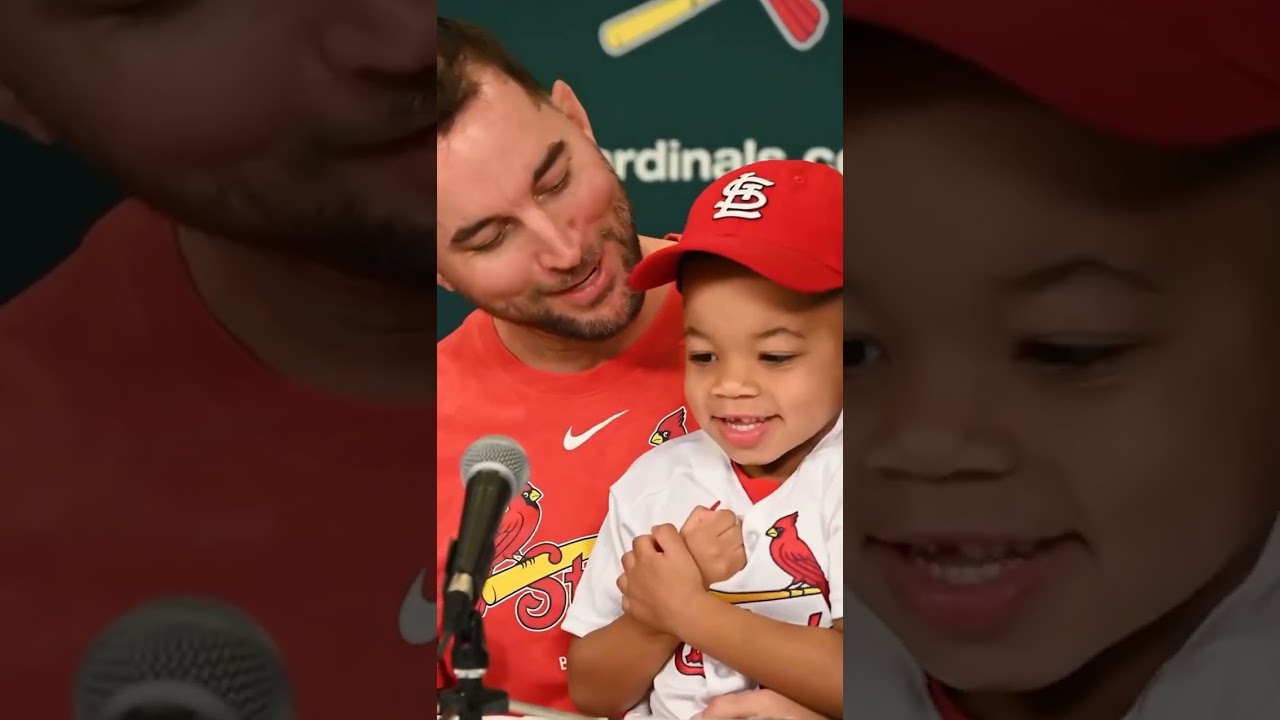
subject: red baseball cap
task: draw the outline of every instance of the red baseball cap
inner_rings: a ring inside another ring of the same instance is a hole
[[[1280,129],[1280,1],[1266,0],[844,0],[845,18],[890,29],[977,65],[1042,102],[1079,121],[1113,135],[1151,144],[1206,146]]]
[[[646,290],[676,281],[681,258],[688,252],[703,252],[729,259],[786,288],[805,293],[820,293],[843,287],[843,174],[828,165],[800,160],[769,160],[753,163],[722,176],[702,192],[694,202],[683,234],[677,243],[646,256],[633,270],[628,281],[635,290]]]

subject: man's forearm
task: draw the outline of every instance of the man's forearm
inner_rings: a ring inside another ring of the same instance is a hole
[[[653,680],[673,655],[680,642],[677,638],[658,633],[624,615],[613,622],[571,643],[567,667],[570,697],[580,711],[598,716],[619,717],[643,700],[652,687]]]
[[[684,642],[765,686],[827,717],[840,717],[843,710],[843,635],[839,630],[779,622],[708,596],[691,610],[679,631]]]

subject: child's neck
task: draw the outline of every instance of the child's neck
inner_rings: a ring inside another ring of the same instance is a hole
[[[1108,650],[1071,676],[1050,687],[1032,693],[1014,694],[987,693],[951,694],[972,720],[1121,720],[1131,711],[1164,664],[1174,656],[1209,616],[1253,571],[1268,540],[1265,534],[1261,540],[1244,552],[1190,599],[1144,629]]]
[[[839,418],[838,413],[813,436],[772,462],[764,465],[739,465],[744,475],[752,479],[772,478],[782,483],[793,475],[803,461],[823,438],[832,430]]]

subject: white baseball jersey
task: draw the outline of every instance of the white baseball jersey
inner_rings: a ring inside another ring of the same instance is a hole
[[[711,587],[722,599],[783,622],[828,627],[843,616],[843,415],[789,479],[753,502],[728,457],[703,430],[668,442],[641,456],[611,489],[608,513],[562,628],[580,638],[611,623],[622,614],[621,597],[615,583],[621,572],[621,559],[635,538],[666,522],[679,527],[697,506],[731,510],[741,517],[748,564],[735,577]],[[712,697],[758,687],[755,682],[694,648],[681,646],[655,679],[649,699],[626,717],[690,718],[701,712]]]
[[[1280,523],[1276,525],[1264,551],[1250,576],[1210,614],[1177,654],[1167,661],[1123,720],[1256,720],[1280,717],[1280,687],[1276,673],[1280,665]],[[845,717],[919,718],[923,720],[967,720],[955,708],[941,708],[931,700],[926,679],[888,632],[857,600],[845,623]]]

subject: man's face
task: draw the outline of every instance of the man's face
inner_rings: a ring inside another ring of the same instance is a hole
[[[696,420],[739,465],[762,467],[784,480],[840,413],[842,372],[841,305],[839,297],[817,297],[789,291],[730,261],[712,257],[695,257],[682,263],[686,348],[685,394]]]
[[[497,318],[562,337],[585,340],[604,340],[623,330],[639,312],[644,296],[628,288],[626,278],[641,256],[629,202],[618,179],[594,143],[585,114],[567,86],[558,83],[549,102],[539,102],[504,75],[481,66],[472,72],[480,90],[438,142],[438,175],[444,179],[438,194],[437,257],[441,284]]]
[[[870,92],[846,113],[847,197],[846,401],[851,586],[904,642],[926,671],[958,689],[1008,692],[1044,688],[1147,628],[1133,647],[1177,648],[1187,628],[1169,624],[1189,607],[1193,626],[1247,570],[1277,510],[1277,277],[1280,242],[1280,182],[1275,171],[1223,177],[1203,186],[1179,181],[1185,166],[1171,155],[1136,150],[1088,133],[1030,103],[978,83],[937,92]]]
[[[0,92],[5,83],[20,103],[7,107],[9,121],[25,114],[38,129],[66,142],[133,192],[200,231],[319,262],[341,272],[427,290],[435,262],[429,251],[435,200],[434,150],[428,136],[434,112],[428,91],[436,41],[430,25],[436,2],[419,0],[318,1],[314,0],[11,0],[0,4]]]

